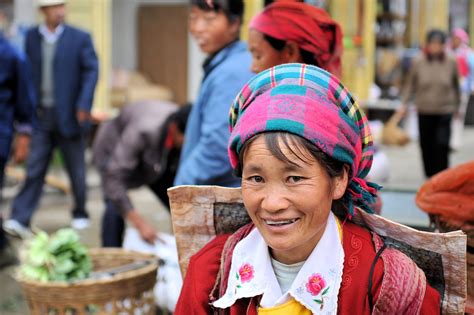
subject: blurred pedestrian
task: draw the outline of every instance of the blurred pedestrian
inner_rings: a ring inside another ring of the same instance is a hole
[[[100,172],[106,209],[102,219],[102,245],[108,247],[120,247],[122,244],[125,225],[124,218],[131,222],[144,240],[150,243],[154,242],[157,237],[157,230],[141,216],[131,201],[127,193],[129,189],[148,186],[167,208],[169,204],[167,189],[172,186],[178,165],[186,124],[190,110],[190,105],[179,108],[174,104],[165,102],[145,101],[135,104],[131,104],[124,107],[118,117],[110,121],[104,122],[100,127],[94,141],[93,150],[95,163]]]
[[[341,76],[342,33],[339,24],[332,19],[327,12],[310,4],[299,2],[276,2],[267,6],[264,10],[254,17],[250,24],[249,31],[249,49],[252,54],[252,71],[258,73],[273,66],[286,63],[299,62],[318,66],[338,76]]]
[[[29,30],[26,36],[25,45],[26,53],[32,65],[33,81],[35,85],[38,105],[38,125],[33,134],[31,145],[31,153],[27,161],[26,180],[13,203],[11,219],[5,222],[4,227],[10,232],[21,235],[28,231],[28,227],[41,195],[45,176],[54,148],[59,147],[72,185],[74,204],[72,226],[79,229],[89,225],[88,214],[85,208],[86,199],[85,162],[85,146],[84,135],[90,123],[90,113],[95,88],[98,76],[98,60],[89,34],[64,23],[66,9],[64,0],[38,0],[39,9],[44,16],[44,23]]]
[[[471,90],[473,82],[474,72],[474,54],[472,50],[469,46],[469,37],[467,33],[461,28],[455,28],[451,34],[450,43],[450,47],[456,58],[458,66],[458,72],[460,76],[461,80],[461,88],[464,95],[468,96],[471,94]]]
[[[189,18],[189,26],[191,34],[197,42],[201,50],[209,56],[203,65],[204,75],[198,97],[192,109],[186,131],[185,140],[179,168],[174,185],[206,185],[239,186],[241,182],[234,175],[227,156],[227,144],[229,137],[228,114],[231,103],[238,92],[252,75],[250,71],[251,57],[247,50],[247,45],[239,40],[244,4],[242,0],[192,0]]]
[[[444,32],[439,30],[431,30],[426,37],[426,44],[423,52],[413,61],[402,95],[403,105],[400,112],[405,113],[408,102],[413,95],[415,105],[418,112],[420,145],[421,149],[425,176],[429,177],[449,167],[449,147],[451,131],[451,120],[453,115],[458,117],[461,98],[460,93],[458,69],[455,58],[446,53],[445,45],[446,41],[446,36]]]
[[[13,157],[14,162],[19,163],[25,160],[28,154],[28,149],[30,138],[33,128],[33,124],[35,112],[34,92],[31,80],[31,75],[29,66],[26,57],[12,46],[3,35],[2,28],[0,31],[0,203],[1,201],[5,167],[9,158],[11,145],[16,131],[16,136]],[[2,225],[2,215],[0,212],[0,268],[12,262],[12,256],[7,254],[7,240]],[[0,12],[2,12],[2,4],[0,4]]]

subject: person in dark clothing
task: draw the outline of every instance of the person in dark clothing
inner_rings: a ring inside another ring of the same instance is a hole
[[[157,230],[143,219],[133,205],[127,194],[127,190],[147,185],[161,201],[165,206],[169,204],[167,193],[167,189],[172,186],[178,165],[185,128],[191,106],[187,105],[179,108],[174,104],[165,102],[145,101],[124,107],[118,117],[101,125],[93,144],[94,161],[101,175],[105,203],[106,209],[102,221],[102,245],[108,247],[118,247],[122,245],[125,223],[124,218],[130,221],[137,229],[144,240],[151,243],[157,238]]]
[[[39,0],[38,5],[45,19],[43,23],[30,29],[25,37],[25,50],[32,67],[32,82],[34,83],[38,106],[38,123],[31,140],[31,152],[27,162],[26,179],[13,202],[11,216],[4,226],[10,233],[20,235],[28,232],[32,216],[37,207],[42,191],[45,176],[55,147],[60,149],[71,184],[74,199],[71,226],[77,229],[86,228],[89,224],[86,202],[85,134],[90,124],[90,111],[93,103],[94,93],[98,76],[98,61],[90,34],[64,23],[66,12],[64,0]]]
[[[433,30],[427,33],[425,50],[414,61],[410,69],[408,79],[406,80],[402,96],[403,105],[401,111],[404,115],[406,111],[406,105],[412,96],[414,96],[414,103],[417,109],[418,113],[420,144],[422,155],[425,176],[429,177],[449,167],[449,148],[452,117],[460,117],[460,112],[461,92],[459,83],[458,66],[455,58],[447,54],[445,50],[446,35],[441,30]]]
[[[14,162],[18,163],[24,161],[28,154],[28,149],[31,133],[33,129],[35,106],[33,92],[33,87],[30,80],[31,76],[29,65],[25,56],[16,50],[7,40],[0,30],[0,203],[1,201],[5,167],[10,155],[11,147],[15,132],[16,136],[13,156]],[[3,221],[0,213],[0,267],[10,263],[12,259],[6,259],[7,240],[3,227]]]

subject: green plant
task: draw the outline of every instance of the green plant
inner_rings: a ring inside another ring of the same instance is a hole
[[[61,229],[51,236],[41,230],[34,238],[27,243],[22,255],[22,263],[20,271],[23,276],[29,279],[45,282],[50,281],[67,281],[83,279],[88,276],[92,268],[91,261],[86,248],[80,241],[77,232],[71,229]]]

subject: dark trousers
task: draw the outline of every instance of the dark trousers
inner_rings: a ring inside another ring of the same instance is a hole
[[[451,123],[452,115],[448,114],[444,115],[438,115],[418,114],[419,125],[420,145],[421,149],[425,176],[429,178],[439,172],[448,168],[449,166],[449,146],[451,130]]]
[[[7,161],[8,160],[4,157],[0,156],[0,202],[2,202],[2,193],[4,178],[5,169]]]
[[[85,143],[83,134],[72,138],[66,138],[60,135],[56,127],[56,118],[53,110],[42,110],[42,112],[39,118],[39,127],[34,131],[30,146],[30,153],[27,162],[26,179],[21,189],[14,200],[12,209],[11,218],[26,226],[30,224],[32,216],[37,206],[42,193],[44,181],[54,148],[58,147],[60,149],[71,184],[74,198],[74,207],[72,213],[73,218],[83,218],[88,217],[85,207],[86,197]]]
[[[123,217],[119,212],[111,201],[105,198],[105,212],[102,219],[102,229],[101,233],[102,243],[103,247],[120,247],[122,246],[125,228],[125,221]],[[169,205],[169,199],[167,193],[167,189],[172,186],[175,174],[175,171],[171,174],[165,172],[164,176],[153,183],[149,184],[148,186],[167,208]]]
[[[2,193],[4,177],[4,173],[6,162],[6,158],[0,157],[0,206],[2,203]],[[1,250],[6,247],[7,243],[7,241],[5,233],[2,227],[3,225],[3,219],[0,213],[0,250]]]

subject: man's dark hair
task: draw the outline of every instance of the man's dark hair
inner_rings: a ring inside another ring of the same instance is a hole
[[[178,130],[182,133],[184,133],[192,106],[190,103],[189,103],[182,105],[179,109],[168,117],[167,121],[164,125],[168,126],[172,122],[176,123]]]
[[[231,23],[239,19],[240,23],[242,23],[242,19],[244,11],[244,4],[243,0],[214,0],[210,1],[200,0],[191,0],[191,5],[197,7],[202,10],[206,11],[223,12],[227,18]],[[207,3],[210,2],[211,6]]]
[[[441,30],[437,29],[433,29],[428,32],[426,36],[426,42],[429,43],[436,41],[441,42],[439,43],[445,44],[446,40],[446,33]]]
[[[161,128],[158,140],[158,150],[157,154],[160,159],[160,163],[162,171],[161,177],[171,176],[172,180],[176,173],[177,165],[178,167],[181,148],[174,145],[171,147],[167,147],[166,144],[169,134],[168,134],[171,123],[175,123],[179,131],[184,134],[189,116],[192,107],[190,103],[183,105],[176,111],[170,115],[168,117]],[[165,194],[159,198],[166,203],[168,199],[167,195]],[[173,182],[171,179],[169,186],[170,188]]]

